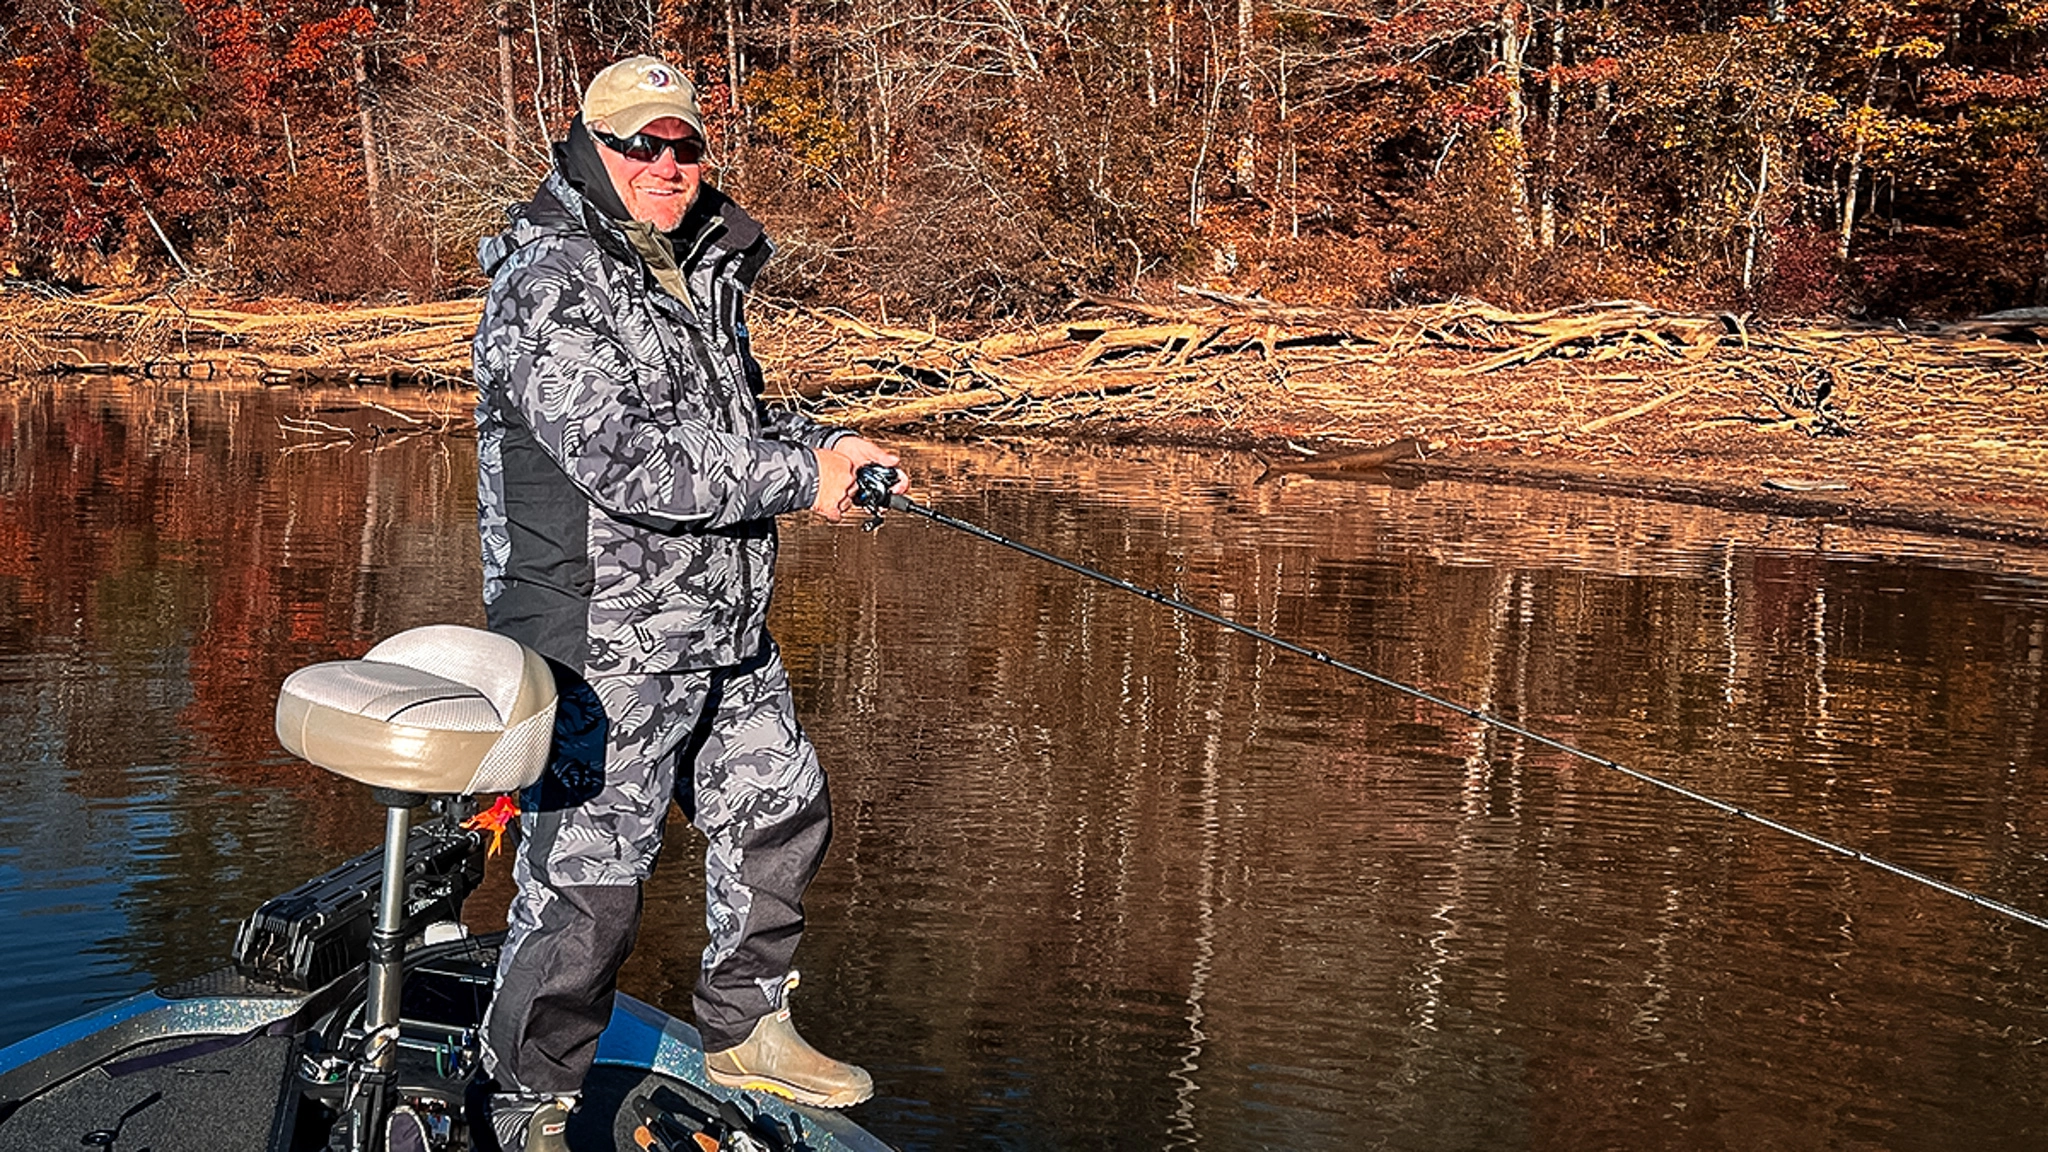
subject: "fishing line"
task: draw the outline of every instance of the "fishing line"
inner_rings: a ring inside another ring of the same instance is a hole
[[[1806,843],[1830,853],[1864,864],[2036,928],[2048,929],[2048,919],[1972,891],[1591,752],[1509,721],[1338,659],[1326,653],[1255,628],[1172,597],[1006,537],[975,524],[952,517],[892,491],[897,473],[878,464],[859,469],[855,503],[869,510],[868,530],[880,526],[882,509],[909,513],[1023,554],[1333,668],[1500,730]]]

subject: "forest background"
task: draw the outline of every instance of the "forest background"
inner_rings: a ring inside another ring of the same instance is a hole
[[[227,292],[357,300],[474,295],[474,246],[536,182],[590,75],[618,56],[652,50],[690,68],[702,87],[719,182],[768,221],[782,249],[769,290],[784,298],[884,317],[1047,317],[1072,299],[1190,278],[1302,303],[1378,308],[1471,295],[1522,308],[1610,296],[1769,315],[1950,316],[2048,304],[2048,3],[2035,0],[534,0],[10,0],[0,60],[0,250],[13,277],[89,286],[188,276]]]

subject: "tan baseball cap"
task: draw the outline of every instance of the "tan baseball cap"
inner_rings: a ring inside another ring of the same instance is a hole
[[[585,125],[599,127],[615,136],[629,136],[640,131],[650,122],[665,117],[680,118],[708,143],[694,85],[680,70],[657,57],[642,55],[623,59],[599,71],[587,87],[581,107]]]

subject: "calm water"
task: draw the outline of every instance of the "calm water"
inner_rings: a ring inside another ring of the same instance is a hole
[[[870,1066],[882,1092],[857,1117],[905,1148],[1520,1149],[2019,1149],[2048,1141],[2048,933],[2019,925],[960,534],[901,516],[876,536],[790,521],[776,623],[810,729],[831,771],[840,833],[813,895],[798,1019],[820,1045]],[[924,496],[943,510],[2030,910],[2048,911],[2047,555],[1652,504],[1479,487],[1255,482],[1257,463],[1237,457],[913,445]],[[273,692],[286,672],[426,621],[478,621],[472,442],[451,437],[289,451],[278,420],[306,402],[267,392],[34,385],[0,401],[0,895],[0,1043],[223,958],[234,922],[265,897],[375,842],[380,824],[358,789],[287,759],[270,733]],[[624,987],[683,1012],[702,936],[694,835],[678,823]],[[506,893],[502,859],[471,914],[488,925]]]

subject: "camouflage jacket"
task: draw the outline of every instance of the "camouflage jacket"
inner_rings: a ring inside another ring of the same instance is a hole
[[[761,372],[751,353],[742,300],[773,250],[757,222],[712,188],[701,191],[711,212],[685,264],[687,302],[663,288],[627,233],[556,171],[529,202],[509,209],[510,227],[479,245],[479,260],[492,282],[473,348],[478,397],[479,511],[487,618],[490,626],[587,675],[655,672],[729,665],[751,657],[763,644],[776,552],[774,516],[810,507],[818,484],[815,448],[845,433],[761,403]]]

